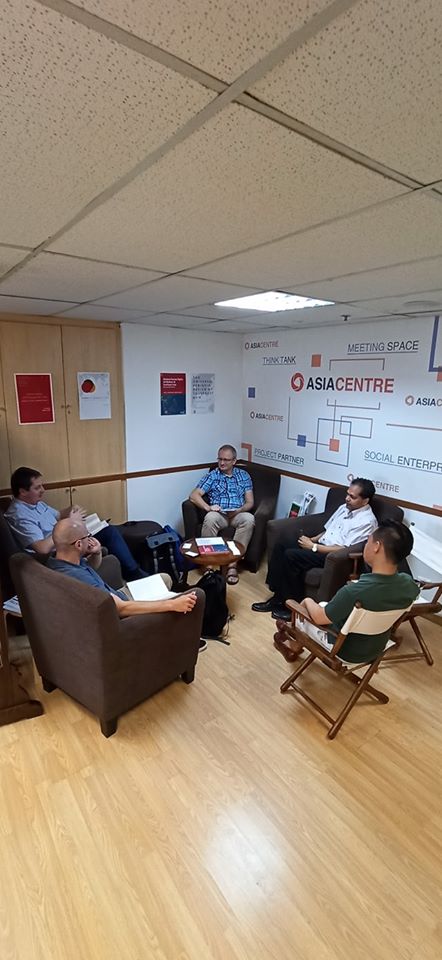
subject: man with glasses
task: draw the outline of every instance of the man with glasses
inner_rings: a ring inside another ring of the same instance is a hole
[[[247,548],[253,533],[255,521],[251,512],[254,502],[251,476],[243,469],[236,467],[237,455],[235,448],[230,445],[223,445],[218,452],[218,466],[203,477],[199,484],[190,494],[190,500],[199,508],[204,511],[205,516],[201,533],[203,537],[216,537],[228,526],[233,526],[235,530],[234,538]],[[238,584],[238,575],[236,563],[232,563],[227,570],[227,584]],[[206,494],[208,502],[203,498]]]
[[[59,512],[43,501],[45,491],[41,473],[37,470],[27,467],[20,467],[11,475],[11,485],[13,500],[5,512],[5,517],[14,535],[24,549],[31,549],[38,554],[47,556],[55,549],[52,533],[57,520],[69,517],[83,519],[87,512],[78,505],[68,506]],[[124,579],[128,581],[148,576],[139,566],[117,528],[109,524],[97,534],[97,538],[104,547],[120,561]]]
[[[121,618],[149,613],[176,612],[185,614],[193,609],[197,599],[194,591],[171,596],[165,599],[148,601],[136,601],[129,597],[122,591],[116,591],[106,584],[87,560],[101,556],[101,545],[95,537],[90,536],[83,521],[76,516],[57,521],[53,529],[52,534],[56,552],[54,557],[49,558],[47,566],[56,571],[86,584],[107,592],[111,595]]]

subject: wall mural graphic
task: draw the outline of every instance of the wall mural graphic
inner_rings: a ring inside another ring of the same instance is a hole
[[[442,510],[442,332],[438,317],[427,318],[409,318],[392,322],[311,329],[303,331],[284,331],[275,339],[244,339],[244,401],[243,446],[251,460],[282,466],[299,474],[345,484],[350,476],[362,475],[373,478],[379,492]]]

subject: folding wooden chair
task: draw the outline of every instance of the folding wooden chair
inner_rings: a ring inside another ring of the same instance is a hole
[[[384,659],[383,666],[393,663],[424,659],[430,667],[434,664],[433,658],[416,622],[416,617],[434,615],[442,610],[442,605],[439,601],[442,594],[442,581],[436,582],[431,582],[415,579],[421,592],[434,589],[434,593],[431,599],[427,599],[421,596],[417,598],[409,612],[401,621],[401,623],[409,622],[417,640],[420,650],[414,653],[390,655]],[[360,576],[360,562],[362,558],[362,552],[348,554],[353,561],[353,570],[349,579],[355,582]],[[396,627],[391,635],[397,649],[399,647],[403,638],[396,635]]]
[[[433,597],[428,600],[421,596],[418,597],[406,615],[402,618],[401,624],[409,622],[416,637],[420,649],[418,652],[406,654],[395,654],[385,657],[383,664],[385,666],[390,663],[399,662],[405,662],[414,660],[425,659],[428,665],[432,666],[434,662],[433,658],[416,622],[416,618],[420,616],[434,615],[442,610],[442,604],[438,601],[442,593],[442,582],[431,583],[423,581],[416,581],[422,591],[433,589],[435,590]],[[403,638],[396,635],[396,625],[391,632],[391,637],[394,641],[396,649],[400,646]]]
[[[339,656],[339,652],[348,634],[353,633],[367,634],[373,636],[395,630],[411,610],[411,606],[406,609],[376,612],[364,609],[357,603],[338,634],[328,627],[326,631],[319,628],[308,618],[304,609],[296,601],[288,600],[285,605],[292,611],[292,623],[278,621],[279,632],[274,636],[279,640],[292,639],[299,643],[309,652],[307,658],[302,660],[293,672],[280,687],[281,693],[293,690],[312,706],[331,725],[326,737],[333,739],[360,697],[365,692],[381,703],[387,703],[389,698],[370,684],[370,680],[377,670],[388,648],[388,644],[375,660],[355,664],[346,662]],[[336,718],[331,717],[312,696],[296,683],[297,679],[318,659],[336,675],[347,679],[356,687]],[[362,677],[356,676],[355,671],[365,668]],[[333,643],[328,642],[331,634],[335,638]],[[395,644],[389,641],[390,647]]]

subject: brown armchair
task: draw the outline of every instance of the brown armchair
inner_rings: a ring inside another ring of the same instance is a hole
[[[266,547],[266,533],[268,521],[272,520],[275,512],[280,485],[280,475],[276,470],[251,462],[238,462],[238,466],[246,470],[251,476],[254,494],[254,504],[255,528],[243,561],[245,567],[253,572],[257,572]],[[197,507],[193,502],[188,499],[182,503],[184,530],[185,539],[192,539],[201,535],[201,530],[204,517],[204,512]],[[235,530],[229,526],[223,533],[228,538],[232,538]]]
[[[267,524],[267,541],[268,559],[270,559],[276,542],[283,543],[288,547],[296,546],[301,533],[310,537],[315,536],[324,530],[325,523],[341,504],[345,503],[346,487],[329,488],[324,511],[318,514],[308,514],[302,517],[273,520]],[[352,554],[362,553],[364,542],[328,554],[323,568],[313,568],[307,571],[305,578],[305,596],[313,597],[317,602],[330,600],[352,575],[354,568]],[[399,521],[403,520],[403,512],[401,508],[375,495],[371,504],[372,510],[379,521],[387,518]]]
[[[35,662],[45,690],[49,692],[58,687],[99,717],[102,733],[107,737],[115,733],[119,716],[179,677],[189,684],[194,678],[204,605],[204,593],[197,589],[197,603],[191,613],[184,615],[176,613],[148,614],[120,620],[111,597],[103,591],[82,584],[35,562],[33,558],[23,553],[11,558],[10,567]]]

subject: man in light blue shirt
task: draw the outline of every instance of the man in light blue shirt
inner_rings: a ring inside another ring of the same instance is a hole
[[[223,445],[218,452],[218,466],[205,475],[190,495],[190,500],[200,509],[204,511],[205,516],[201,533],[203,537],[216,537],[228,526],[235,527],[235,539],[247,548],[253,533],[255,521],[251,511],[254,504],[252,479],[249,474],[236,466],[237,454],[235,448],[230,445]],[[227,583],[232,584],[238,583],[237,563],[232,563],[227,570]],[[208,502],[203,498],[206,494]]]
[[[44,489],[41,473],[33,468],[20,467],[11,475],[11,487],[14,498],[5,512],[5,517],[15,537],[24,549],[31,549],[36,553],[47,556],[55,549],[52,532],[57,520],[69,517],[75,519],[83,519],[87,511],[77,505],[69,506],[58,512],[43,501]],[[117,528],[110,524],[97,534],[97,538],[102,545],[120,561],[124,579],[128,581],[140,578],[147,575],[138,565]]]

